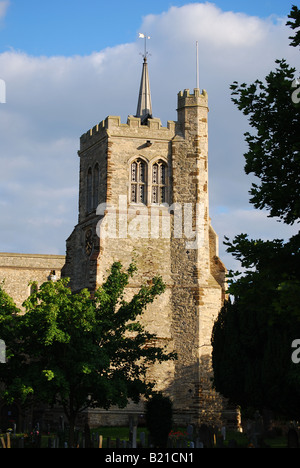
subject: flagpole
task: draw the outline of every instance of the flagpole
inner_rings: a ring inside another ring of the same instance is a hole
[[[199,89],[199,65],[198,48],[198,41],[196,41],[196,88]]]

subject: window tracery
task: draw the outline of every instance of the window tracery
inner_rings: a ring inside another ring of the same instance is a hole
[[[146,163],[140,158],[136,160],[131,164],[131,188],[130,201],[133,203],[141,203],[145,204],[147,197],[147,168]]]

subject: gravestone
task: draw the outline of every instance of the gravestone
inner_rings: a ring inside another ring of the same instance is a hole
[[[142,448],[145,448],[146,445],[145,432],[141,432],[140,435],[140,443]]]
[[[129,439],[131,446],[131,448],[137,448],[137,431],[138,417],[135,415],[129,417],[129,427],[130,431],[129,435]]]
[[[194,431],[193,425],[189,424],[187,427],[187,436],[188,440],[192,440],[193,438],[193,429]]]
[[[203,442],[198,439],[200,438],[197,438],[195,444],[195,448],[204,448]]]

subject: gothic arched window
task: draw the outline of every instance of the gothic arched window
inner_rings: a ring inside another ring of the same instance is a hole
[[[131,165],[131,199],[130,199],[132,203],[146,203],[147,185],[147,167],[145,162],[141,159],[136,159]]]
[[[160,160],[154,164],[153,163],[152,170],[152,182],[151,201],[152,203],[159,204],[167,202],[167,166],[165,162]]]

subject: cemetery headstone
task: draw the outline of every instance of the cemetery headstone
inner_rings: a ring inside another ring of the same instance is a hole
[[[145,432],[141,432],[140,435],[140,443],[142,448],[145,448],[146,444],[145,436]]]
[[[197,438],[195,444],[195,448],[204,448],[203,442],[198,439],[200,438]]]
[[[193,429],[194,431],[193,425],[189,424],[187,427],[187,436],[188,440],[192,440],[193,438]]]

